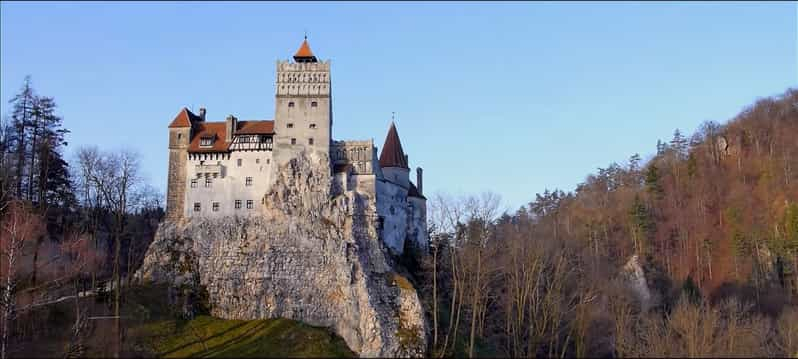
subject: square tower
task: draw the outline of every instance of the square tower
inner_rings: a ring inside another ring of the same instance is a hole
[[[314,152],[329,155],[329,149],[331,144],[332,112],[330,77],[330,61],[319,62],[311,51],[306,38],[300,48],[293,57],[294,61],[278,61],[275,94],[275,114],[274,118],[275,146],[274,154],[277,165],[282,165],[304,149],[309,154]]]

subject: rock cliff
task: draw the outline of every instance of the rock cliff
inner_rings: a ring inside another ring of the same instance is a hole
[[[230,319],[253,319],[283,317],[302,321],[312,325],[331,327],[361,356],[422,356],[426,347],[427,328],[418,295],[410,283],[398,273],[393,261],[378,238],[374,205],[368,195],[352,191],[330,198],[330,177],[326,158],[312,158],[303,154],[289,162],[278,171],[274,185],[264,197],[265,205],[262,215],[216,219],[196,219],[162,223],[136,277],[142,281],[171,283],[175,286],[205,292],[213,316]]]

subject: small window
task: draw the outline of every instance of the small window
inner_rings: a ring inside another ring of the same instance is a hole
[[[258,158],[256,158],[255,161],[256,164],[259,164],[260,163],[260,159]]]
[[[181,139],[182,138],[182,134],[180,133],[178,133],[177,136],[178,139]]]
[[[207,187],[211,187],[212,183],[212,179],[209,177],[205,179],[205,185],[206,189]]]
[[[268,164],[270,164],[270,159],[267,159],[266,162]]]
[[[316,128],[316,124],[315,123],[311,123],[309,126],[310,129],[314,129]]]
[[[211,146],[213,143],[213,138],[211,137],[205,137],[200,139],[200,145],[203,146]]]
[[[311,145],[315,144],[314,143],[314,139],[313,138],[309,138],[308,140],[308,144]]]
[[[247,200],[247,205],[246,203],[247,209],[252,209],[253,207],[253,201],[251,200]]]
[[[242,166],[242,159],[237,159],[237,166],[240,167]]]
[[[219,202],[213,202],[212,207],[212,211],[217,212],[219,211]]]
[[[318,106],[318,103],[316,101],[312,101],[314,102],[311,102],[311,107],[313,107],[314,108]]]
[[[191,182],[191,188],[196,188],[197,186],[197,179],[192,179]]]
[[[246,184],[244,185],[248,186],[251,186],[252,184],[252,177],[246,177],[246,181],[245,179]]]
[[[234,205],[235,203],[235,209],[241,209],[241,200],[235,200]]]
[[[287,126],[287,128],[292,128],[294,127],[293,123],[288,123]]]
[[[288,105],[289,108],[293,108],[294,106],[294,102],[289,102]]]
[[[194,205],[194,211],[196,212],[200,212],[201,208],[201,204],[199,202],[195,202]]]
[[[294,145],[296,144],[296,138],[292,138],[291,140],[291,144]]]

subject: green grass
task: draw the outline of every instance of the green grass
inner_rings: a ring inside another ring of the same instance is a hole
[[[224,320],[205,315],[189,320],[178,319],[172,307],[168,304],[166,286],[134,286],[125,290],[121,313],[124,319],[121,324],[124,329],[122,357],[355,357],[342,339],[326,328],[314,327],[300,322],[287,319],[246,320]],[[12,357],[62,357],[74,318],[74,301],[65,301],[47,308],[40,313],[41,325],[48,326],[48,334],[12,345]],[[87,333],[85,357],[111,357],[115,346],[113,336],[113,320],[91,320]],[[83,298],[82,306],[90,316],[112,315],[110,303],[101,303],[92,298]]]
[[[206,316],[200,316],[190,321],[166,320],[146,324],[131,330],[130,334],[136,337],[158,357],[353,357],[353,354],[342,340],[327,329],[314,327],[298,322],[286,319],[250,320],[224,320]]]

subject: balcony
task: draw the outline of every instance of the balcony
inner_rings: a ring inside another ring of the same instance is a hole
[[[217,175],[221,175],[223,167],[223,166],[219,164],[216,164],[212,165],[197,165],[195,166],[195,170],[198,176],[201,175],[205,174],[206,175],[210,174],[211,175],[215,174]]]

